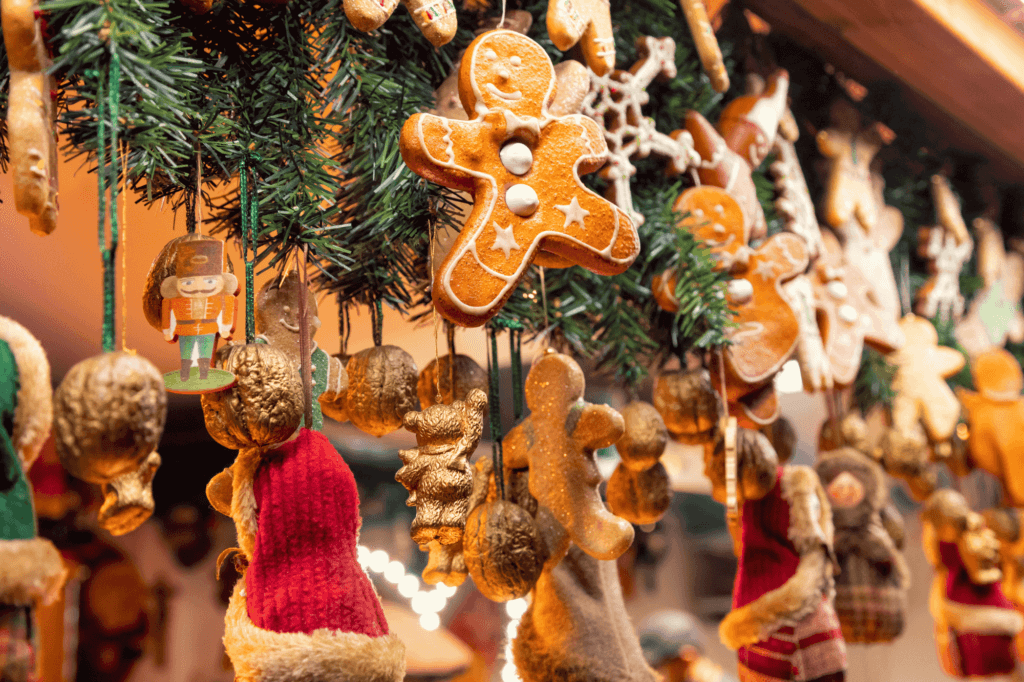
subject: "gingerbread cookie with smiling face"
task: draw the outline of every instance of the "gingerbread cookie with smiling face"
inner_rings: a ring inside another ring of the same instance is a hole
[[[621,273],[630,266],[639,252],[639,241],[633,223],[621,210],[583,185],[579,175],[596,171],[606,159],[607,147],[596,123],[580,115],[555,116],[549,109],[556,87],[555,69],[543,49],[529,38],[511,31],[499,30],[481,34],[468,48],[460,66],[459,95],[470,121],[456,121],[428,114],[416,114],[405,123],[400,140],[401,153],[408,166],[429,181],[473,193],[474,205],[468,221],[435,275],[434,304],[444,317],[461,326],[480,326],[498,312],[541,249],[604,276]]]

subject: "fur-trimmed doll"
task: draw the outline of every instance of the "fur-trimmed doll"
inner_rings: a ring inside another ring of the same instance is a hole
[[[820,454],[815,467],[830,501],[835,529],[835,551],[840,570],[836,580],[835,606],[846,642],[872,644],[892,641],[903,632],[910,576],[909,569],[890,530],[892,524],[902,524],[902,518],[890,507],[889,490],[882,467],[876,461],[854,448],[846,447]]]
[[[239,377],[238,386],[203,397],[204,418],[211,435],[224,446],[240,448],[234,464],[210,480],[206,494],[213,507],[234,520],[240,548],[235,564],[243,574],[235,586],[226,614],[224,644],[235,670],[236,682],[400,682],[405,674],[405,645],[390,631],[375,589],[356,560],[360,522],[357,486],[350,468],[323,434],[298,426],[302,418],[301,385],[291,357],[272,346],[254,344],[230,348],[223,363]]]
[[[736,432],[736,470],[738,517],[729,524],[739,562],[733,593],[733,609],[721,623],[719,631],[722,643],[738,652],[740,681],[745,682],[793,681],[838,682],[845,679],[846,650],[833,602],[832,518],[828,500],[814,471],[804,466],[779,466],[777,456],[764,434],[740,428]],[[705,449],[705,472],[712,483],[714,499],[727,504],[726,457],[723,433],[714,447]]]
[[[49,540],[38,537],[36,519],[27,472],[49,436],[52,422],[52,393],[48,360],[38,341],[23,327],[9,318],[0,316],[0,680],[7,682],[25,682],[36,679],[38,656],[34,608],[55,598],[63,584],[65,572],[61,556]]]
[[[1016,669],[1015,637],[1024,629],[1024,619],[1005,595],[1001,586],[1002,574],[999,561],[999,542],[994,532],[986,526],[982,516],[972,511],[960,493],[946,489],[932,493],[922,511],[924,551],[935,571],[928,605],[936,624],[936,640],[940,661],[945,672],[954,677],[971,678],[1010,674]]]

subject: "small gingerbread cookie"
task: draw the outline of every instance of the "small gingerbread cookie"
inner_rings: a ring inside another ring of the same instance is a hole
[[[541,250],[604,275],[619,274],[631,265],[639,251],[639,239],[628,215],[583,185],[579,175],[596,171],[608,157],[606,145],[597,124],[582,115],[554,116],[547,105],[555,95],[555,70],[543,49],[529,38],[508,30],[482,33],[468,48],[460,69],[459,92],[471,121],[457,121],[428,114],[416,114],[405,123],[400,140],[401,154],[411,169],[434,183],[474,193],[474,206],[468,220],[436,274],[432,295],[436,307],[443,316],[461,326],[481,326],[501,309]]]
[[[821,320],[819,328],[834,382],[841,386],[847,386],[855,380],[860,364],[866,334],[873,329],[885,329],[884,321],[888,319],[888,312],[880,307],[866,293],[870,287],[857,268],[846,268],[842,248],[834,234],[826,229],[821,231],[822,251],[812,270],[811,280],[817,317]]]
[[[457,28],[456,11],[452,0],[402,0],[420,31],[436,48],[446,44],[455,36]],[[363,32],[373,31],[381,27],[390,17],[399,4],[399,0],[344,0],[344,7],[346,15],[354,27]]]
[[[44,20],[38,4],[33,0],[4,0],[0,5],[4,38],[10,69],[10,84],[7,119],[7,131],[10,148],[15,205],[18,212],[28,217],[30,228],[34,233],[45,236],[56,228],[57,212],[57,175],[58,155],[56,129],[56,112],[52,94],[56,89],[49,71],[51,63],[42,30]]]
[[[609,0],[549,0],[546,22],[549,36],[557,48],[564,52],[579,43],[588,67],[600,77],[615,68],[615,50]]]
[[[973,244],[961,214],[960,204],[953,194],[947,179],[940,175],[934,175],[931,180],[932,194],[939,225],[919,229],[919,254],[928,261],[930,276],[917,292],[915,310],[919,314],[928,318],[939,316],[942,320],[959,319],[964,312],[964,298],[959,289],[959,275],[964,264],[969,260],[973,250]]]
[[[816,215],[815,209],[795,147],[795,143],[798,138],[799,130],[796,126],[784,126],[780,123],[779,134],[776,139],[773,148],[776,157],[769,167],[777,193],[774,206],[782,221],[786,230],[804,238],[807,244],[810,258],[816,259],[823,250],[821,230]],[[792,114],[788,112],[783,120],[792,120]]]

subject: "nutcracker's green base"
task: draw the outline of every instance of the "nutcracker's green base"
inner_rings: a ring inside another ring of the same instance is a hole
[[[189,378],[186,382],[181,381],[180,372],[174,371],[164,374],[165,389],[169,392],[179,394],[200,394],[225,390],[234,386],[237,382],[236,378],[233,373],[225,370],[210,368],[206,379],[199,379],[199,371],[198,367],[191,367]]]

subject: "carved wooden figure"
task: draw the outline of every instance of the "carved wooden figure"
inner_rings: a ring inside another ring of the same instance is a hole
[[[952,192],[947,179],[939,174],[931,178],[932,194],[939,225],[919,229],[919,254],[929,262],[930,277],[918,291],[915,312],[930,319],[939,316],[942,320],[959,319],[964,312],[964,299],[959,288],[959,276],[964,263],[968,261],[973,251],[973,244],[960,211],[960,206]]]

